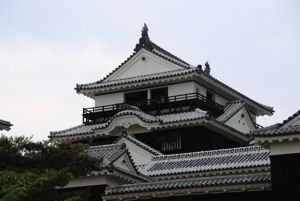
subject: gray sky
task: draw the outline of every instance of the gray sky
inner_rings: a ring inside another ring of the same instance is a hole
[[[7,135],[20,135],[33,136],[35,140],[46,139],[50,131],[65,129],[81,123],[82,108],[94,106],[92,100],[76,93],[74,89],[76,83],[85,83],[99,80],[116,67],[131,54],[140,36],[140,32],[144,22],[148,25],[150,39],[167,50],[193,65],[202,64],[209,60],[212,69],[211,74],[218,79],[259,102],[274,107],[276,113],[271,117],[259,118],[259,123],[266,126],[281,121],[298,110],[300,97],[299,89],[300,61],[300,1],[285,0],[279,1],[274,0],[224,1],[214,0],[200,1],[159,0],[137,1],[63,1],[59,0],[43,1],[38,0],[10,1],[0,0],[0,119],[11,121],[14,125]]]

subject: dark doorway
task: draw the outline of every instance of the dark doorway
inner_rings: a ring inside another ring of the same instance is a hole
[[[141,105],[145,105],[147,101],[147,92],[146,90],[144,91],[133,92],[127,93],[125,95],[125,103],[127,103],[131,105],[139,106]]]
[[[154,101],[161,102],[163,103],[167,101],[168,97],[168,88],[161,88],[157,89],[152,89],[151,92],[151,99]]]

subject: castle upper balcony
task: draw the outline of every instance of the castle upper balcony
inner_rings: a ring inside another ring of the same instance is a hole
[[[182,112],[191,111],[197,108],[204,110],[214,117],[217,117],[222,114],[224,110],[224,106],[221,105],[214,101],[209,97],[203,95],[199,93],[189,93],[185,94],[171,96],[160,96],[156,98],[152,99],[143,98],[143,94],[131,94],[134,96],[125,99],[124,103],[120,103],[108,105],[87,108],[83,108],[83,124],[89,124],[102,123],[107,121],[114,115],[118,112],[125,109],[127,105],[135,106],[145,112],[149,114],[155,115],[159,115],[175,113]]]

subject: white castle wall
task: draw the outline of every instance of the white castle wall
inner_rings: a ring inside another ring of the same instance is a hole
[[[124,101],[124,93],[122,92],[118,92],[120,93],[114,93],[103,95],[95,96],[95,104],[96,108],[98,106],[111,105],[109,104],[123,103]]]

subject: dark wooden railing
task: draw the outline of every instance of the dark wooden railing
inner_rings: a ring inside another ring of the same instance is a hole
[[[119,111],[124,110],[124,106],[129,105],[137,106],[143,111],[147,113],[156,114],[155,115],[172,113],[195,110],[193,109],[198,108],[208,111],[212,116],[217,116],[223,113],[224,107],[221,105],[211,100],[207,99],[204,95],[197,93],[188,93],[190,94],[185,94],[173,96],[164,97],[157,99],[150,99],[142,101],[138,101],[138,103],[131,102],[125,103],[121,103],[109,105],[86,108],[83,108],[83,123],[88,124],[98,123],[107,121],[111,117]]]

